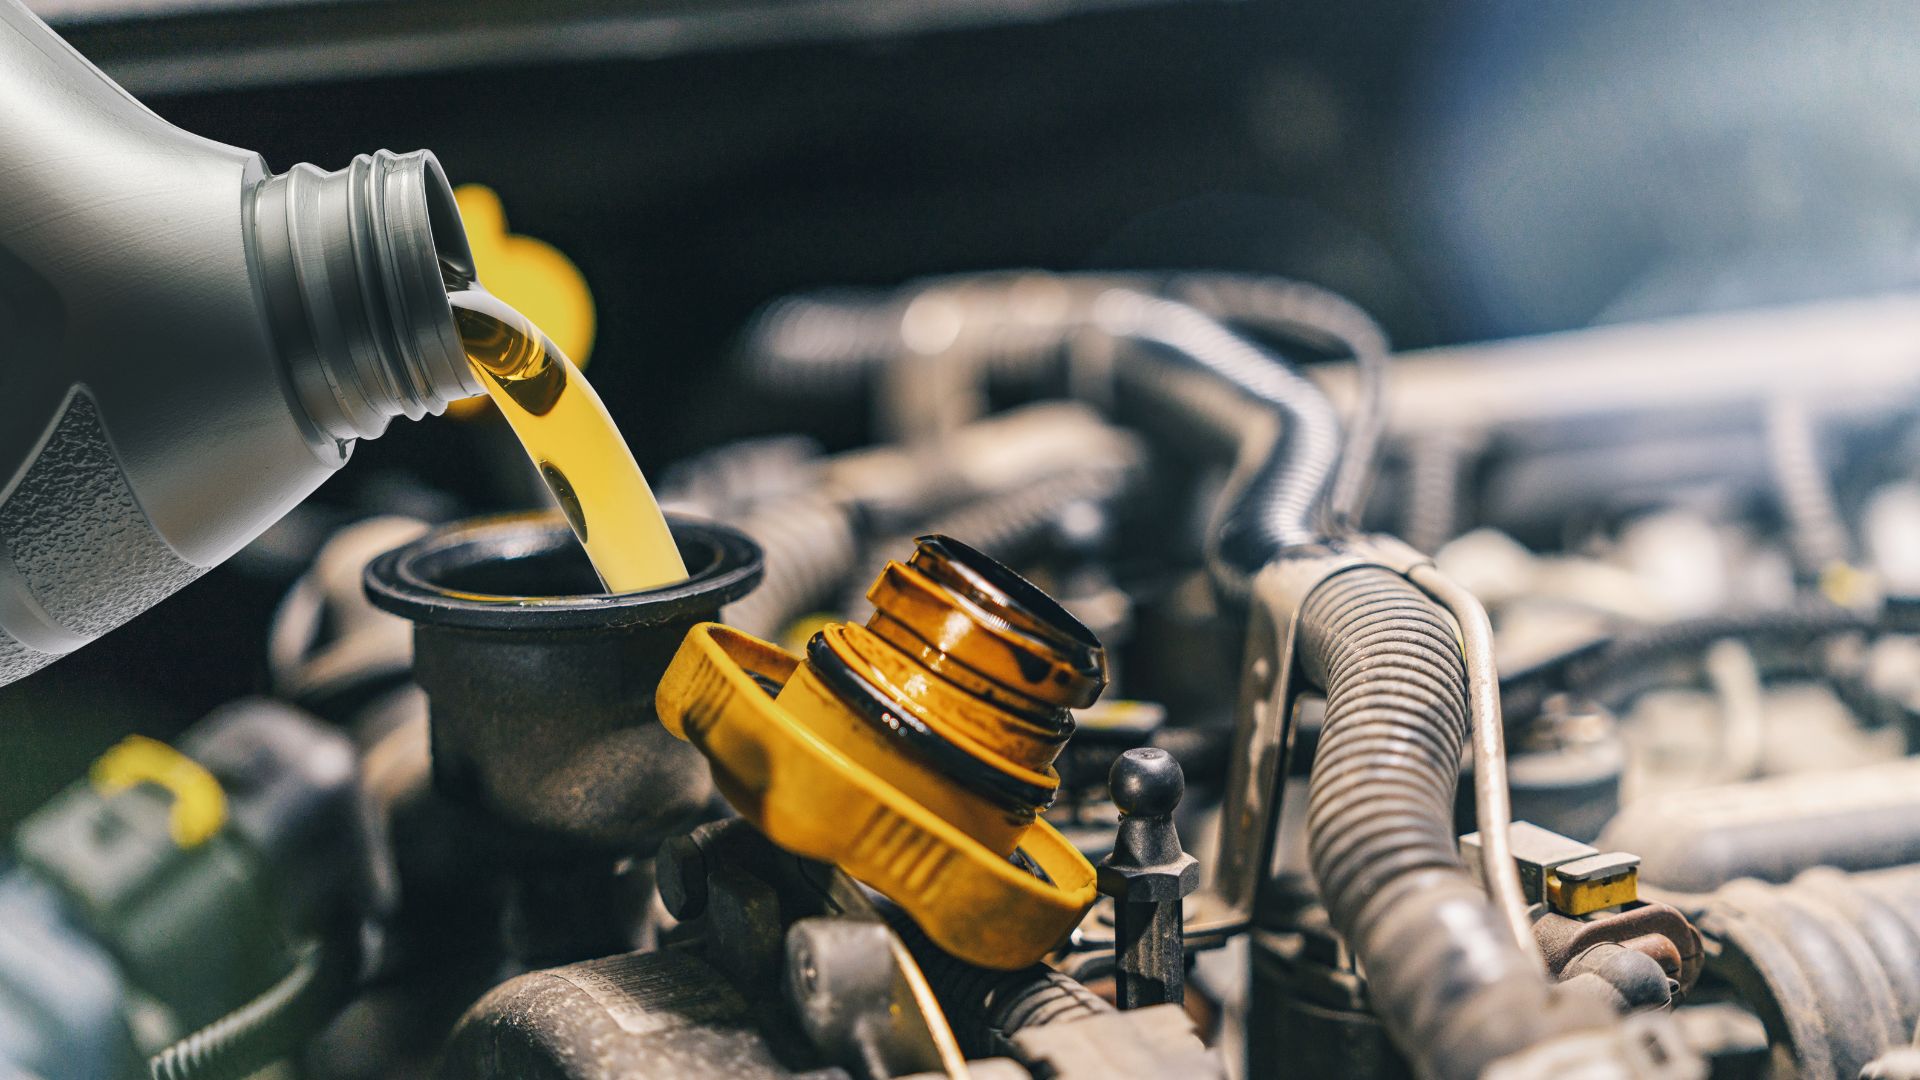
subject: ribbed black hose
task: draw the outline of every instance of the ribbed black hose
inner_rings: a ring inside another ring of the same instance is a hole
[[[1114,1012],[1116,1008],[1074,979],[1041,963],[1012,972],[971,965],[937,948],[914,924],[902,918],[889,921],[914,957],[939,1001],[963,1053],[969,1058],[1010,1055],[1013,1036],[1023,1030]]]
[[[1382,327],[1362,308],[1338,294],[1310,283],[1281,278],[1213,273],[1179,274],[1166,285],[1167,294],[1192,304],[1208,314],[1352,357],[1359,385],[1347,428],[1347,437],[1329,495],[1332,523],[1339,530],[1358,529],[1386,419],[1386,383],[1391,345]]]
[[[1094,309],[1094,323],[1106,333],[1155,347],[1222,380],[1277,414],[1280,426],[1267,453],[1244,478],[1216,524],[1212,551],[1218,575],[1234,591],[1244,590],[1246,580],[1279,557],[1321,544],[1327,536],[1326,499],[1341,453],[1340,422],[1323,392],[1277,357],[1189,305],[1117,289],[1102,297]]]
[[[1329,530],[1348,531],[1359,517],[1383,424],[1387,340],[1376,323],[1351,302],[1317,286],[1279,279],[1197,274],[1158,282],[1142,277],[1024,273],[943,279],[911,287],[896,295],[854,292],[812,294],[782,301],[755,319],[743,342],[760,378],[777,387],[840,386],[901,351],[898,324],[915,299],[945,292],[973,325],[969,330],[988,365],[1029,368],[1054,356],[1087,317],[1081,305],[1094,295],[1091,323],[1106,334],[1150,344],[1216,377],[1280,416],[1281,432],[1262,463],[1243,482],[1220,524],[1215,573],[1232,592],[1280,553],[1321,541]],[[1353,355],[1361,378],[1353,427],[1343,451],[1339,418],[1322,393],[1281,359],[1224,324],[1225,319]],[[1051,283],[1063,293],[1052,323],[1016,317],[1018,292]],[[1145,292],[1158,286],[1191,298],[1198,307]]]
[[[1569,687],[1611,708],[1618,710],[1658,681],[1663,668],[1677,660],[1691,660],[1716,641],[1731,639],[1754,644],[1785,646],[1806,645],[1836,633],[1875,630],[1877,620],[1860,612],[1825,603],[1809,603],[1790,608],[1683,619],[1618,637],[1596,655],[1571,666],[1566,680]]]
[[[1552,1000],[1543,974],[1518,948],[1498,914],[1460,860],[1452,828],[1454,795],[1469,724],[1465,665],[1448,620],[1436,604],[1403,578],[1383,568],[1363,567],[1336,574],[1314,590],[1300,610],[1299,654],[1305,676],[1326,691],[1327,709],[1310,776],[1307,828],[1310,861],[1328,914],[1364,966],[1373,1007],[1420,1075],[1438,1080],[1468,1080],[1493,1061],[1577,1025]]]
[[[292,1053],[326,1018],[338,962],[328,965],[322,947],[312,943],[303,948],[286,974],[251,1001],[150,1058],[149,1067],[152,1080],[242,1080]]]

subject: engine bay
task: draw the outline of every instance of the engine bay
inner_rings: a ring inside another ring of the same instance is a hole
[[[294,160],[383,137],[440,151],[481,265],[535,267],[499,289],[584,363],[665,509],[687,580],[609,594],[496,409],[474,399],[360,445],[347,469],[236,557],[145,617],[0,693],[10,855],[0,866],[0,1074],[28,1077],[810,1077],[1896,1078],[1920,1074],[1920,294],[1894,240],[1913,218],[1883,81],[1819,78],[1888,27],[1775,6],[1751,23],[1624,2],[1574,10],[1367,2],[1346,13],[1271,3],[838,4],[558,5],[554,12],[297,2],[280,5],[38,6],[62,34],[171,121]]]

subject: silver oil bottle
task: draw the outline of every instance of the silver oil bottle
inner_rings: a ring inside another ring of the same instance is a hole
[[[259,155],[195,136],[162,121],[90,64],[15,0],[0,0],[0,492],[0,685],[13,681],[132,618],[231,555],[292,508],[346,461],[356,440],[379,435],[392,417],[439,413],[450,400],[483,392],[468,367],[445,295],[448,284],[472,279],[471,258],[450,188],[432,154],[375,152],[334,173],[303,165],[272,175]]]

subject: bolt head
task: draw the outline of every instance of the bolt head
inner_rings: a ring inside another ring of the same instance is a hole
[[[1136,817],[1159,817],[1171,814],[1184,794],[1184,774],[1178,762],[1165,750],[1155,747],[1129,749],[1117,759],[1110,773],[1109,782],[1113,802],[1123,814]]]

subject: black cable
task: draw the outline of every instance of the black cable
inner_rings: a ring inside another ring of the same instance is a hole
[[[1620,636],[1594,654],[1571,664],[1565,674],[1567,687],[1611,709],[1619,710],[1657,683],[1662,668],[1675,661],[1695,656],[1717,641],[1728,639],[1770,646],[1801,646],[1838,633],[1876,630],[1878,620],[1870,615],[1825,603],[1808,603],[1797,607],[1768,611],[1710,615],[1667,623]]]
[[[148,1064],[152,1080],[242,1080],[292,1053],[325,1022],[331,1011],[346,965],[343,957],[333,956],[315,941],[300,947],[289,970],[256,998],[151,1057]]]
[[[751,322],[741,345],[761,378],[783,388],[848,387],[875,365],[890,362],[902,353],[901,320],[917,298],[945,291],[958,314],[977,323],[961,334],[982,350],[980,361],[991,368],[1031,369],[1053,360],[1088,315],[1078,305],[1095,296],[1093,322],[1110,333],[1156,340],[1294,421],[1314,426],[1305,442],[1320,438],[1325,427],[1338,443],[1341,424],[1316,387],[1293,373],[1284,362],[1222,324],[1230,322],[1353,358],[1357,375],[1355,400],[1343,447],[1332,452],[1312,513],[1326,512],[1326,528],[1339,533],[1357,528],[1384,431],[1389,343],[1383,329],[1362,309],[1330,290],[1290,279],[1223,274],[1133,275],[1054,275],[1026,272],[958,276],[919,283],[893,293],[844,290],[792,296],[768,307]],[[1108,300],[1101,290],[1143,298],[1165,291],[1164,309],[1144,313],[1150,324],[1136,334],[1104,322],[1097,309]],[[1038,281],[1057,283],[1063,294],[1052,324],[1007,314],[1021,307],[1017,295]]]

